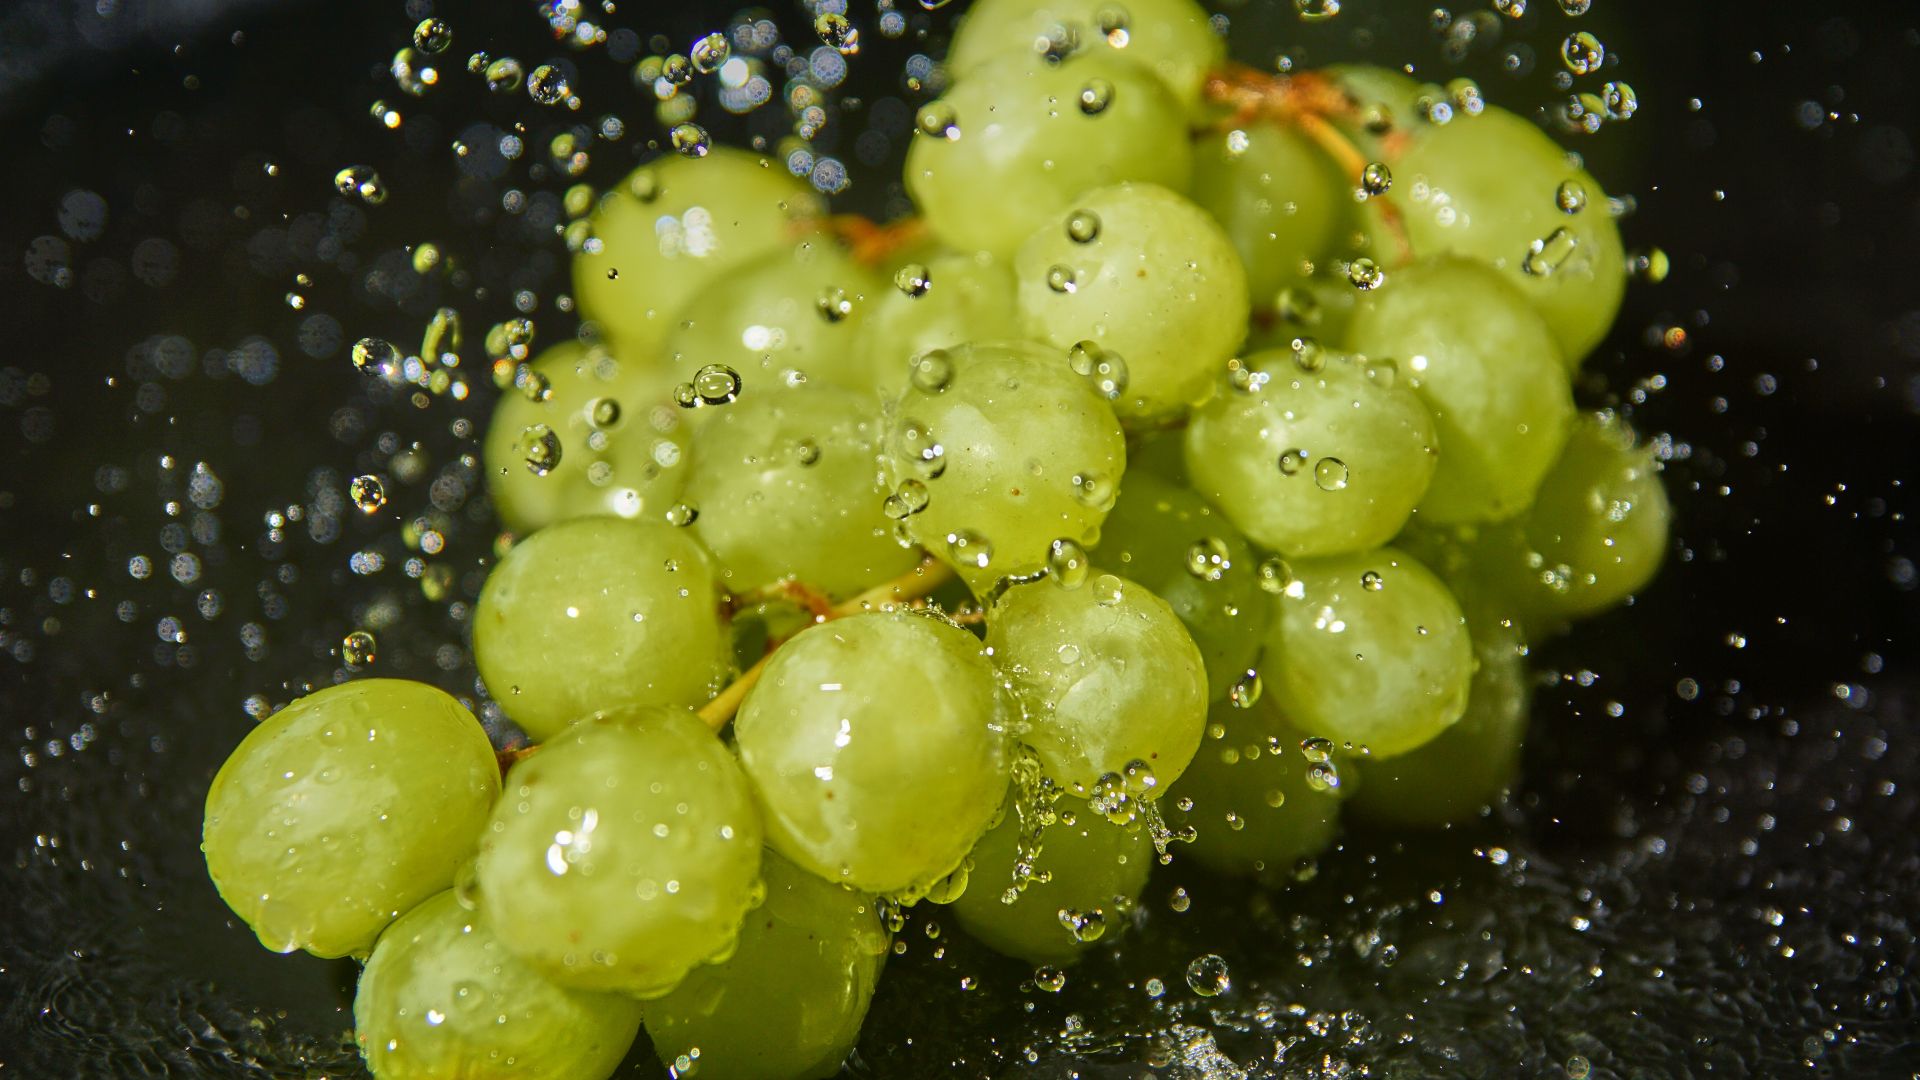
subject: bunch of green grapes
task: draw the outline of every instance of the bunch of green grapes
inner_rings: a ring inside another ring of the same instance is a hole
[[[466,1076],[607,1078],[642,1027],[677,1075],[766,1078],[832,1076],[855,1044],[905,904],[947,903],[968,934],[1037,968],[1033,985],[1057,990],[1066,965],[1121,938],[1154,865],[1185,859],[1280,887],[1336,838],[1346,811],[1394,827],[1443,827],[1486,814],[1515,780],[1530,700],[1529,642],[1630,600],[1656,576],[1672,517],[1655,455],[1618,413],[1576,413],[1571,378],[1613,324],[1625,282],[1619,232],[1597,181],[1543,131],[1471,94],[1364,67],[1270,77],[1224,63],[1225,42],[1194,0],[978,0],[956,29],[940,95],[921,106],[902,178],[919,216],[882,226],[837,216],[784,166],[725,146],[651,160],[590,204],[570,231],[580,340],[494,351],[500,392],[481,454],[502,535],[469,618],[480,698],[507,721],[496,749],[464,701],[423,684],[375,678],[327,686],[276,711],[236,748],[208,791],[203,848],[218,892],[269,948],[365,961],[353,1008],[359,1047],[380,1080]]]

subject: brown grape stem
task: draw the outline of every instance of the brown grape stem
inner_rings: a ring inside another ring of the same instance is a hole
[[[954,577],[953,570],[928,556],[912,570],[815,615],[815,623],[821,623],[924,598]],[[778,649],[769,652],[698,711],[702,720],[717,732],[730,721]]]
[[[810,218],[793,223],[798,236],[817,231],[827,232],[843,243],[854,260],[869,268],[882,266],[902,251],[923,241],[928,234],[924,219],[916,216],[904,217],[881,225],[860,214],[839,214],[818,218]]]

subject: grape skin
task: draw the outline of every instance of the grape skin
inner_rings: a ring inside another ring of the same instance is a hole
[[[380,1080],[439,1080],[446,1077],[512,1076],[516,1080],[604,1080],[615,1072],[639,1030],[641,1003],[623,995],[575,991],[556,986],[514,957],[474,913],[462,907],[451,890],[420,903],[382,934],[358,982],[353,1005],[356,1041],[369,1069]]]
[[[925,267],[932,286],[921,296],[913,296],[896,288],[885,288],[869,306],[855,339],[856,366],[870,373],[883,397],[897,398],[908,382],[910,360],[933,348],[951,349],[973,341],[1009,340],[1019,338],[1015,302],[1015,284],[1010,260],[983,252],[939,251],[932,253],[914,253],[900,263],[913,262]]]
[[[1185,777],[1163,799],[1170,827],[1193,829],[1193,842],[1180,847],[1180,853],[1219,873],[1254,876],[1284,884],[1298,862],[1311,858],[1328,848],[1338,833],[1342,800],[1352,790],[1346,776],[1337,787],[1316,786],[1307,779],[1310,763],[1300,750],[1305,735],[1282,720],[1269,695],[1245,710],[1225,702],[1216,704],[1209,714],[1208,737],[1203,740]]]
[[[1341,239],[1341,226],[1356,213],[1351,180],[1342,177],[1333,162],[1294,127],[1265,123],[1220,134],[1201,135],[1196,142],[1192,197],[1222,228],[1240,254],[1253,307],[1270,310],[1282,288],[1305,286],[1313,267],[1330,256]]]
[[[292,702],[250,732],[216,773],[206,800],[202,847],[212,879],[221,896],[271,951],[303,949],[321,958],[365,954],[393,917],[452,884],[456,870],[469,857],[500,785],[492,748],[478,721],[452,697],[428,685],[400,680],[368,679],[329,687]]]
[[[1224,59],[1224,40],[1210,26],[1207,12],[1191,0],[1130,0],[1124,7],[1104,0],[976,0],[956,33],[946,63],[954,77],[965,77],[993,58],[1034,52],[1039,41],[1069,38],[1081,49],[1099,52],[1110,50],[1152,70],[1183,106],[1196,107],[1205,78]],[[1120,26],[1105,26],[1118,13]]]

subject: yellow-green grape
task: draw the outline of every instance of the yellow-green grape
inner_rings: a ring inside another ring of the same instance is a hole
[[[1074,372],[1066,353],[1040,345],[981,344],[940,352],[936,366],[944,377],[910,379],[883,445],[883,461],[894,492],[887,511],[903,519],[908,536],[951,565],[982,595],[1000,577],[1033,574],[1047,567],[1060,539],[1090,547],[1113,502],[1126,460],[1123,434],[1112,410],[1090,380]]]
[[[732,950],[742,915],[757,902],[763,829],[745,778],[728,749],[692,711],[681,706],[617,709],[580,721],[513,766],[481,842],[475,877],[485,923],[515,955],[547,977],[568,987],[618,991],[645,999],[668,992],[696,965],[722,960]]]
[[[1082,53],[1054,63],[1031,55],[1008,55],[989,60],[959,79],[944,97],[922,107],[906,161],[904,181],[934,234],[953,249],[1011,255],[1034,231],[1069,209],[1074,199],[1087,190],[1120,181],[1148,181],[1181,191],[1188,182],[1191,165],[1185,111],[1153,73],[1110,52]]]
[[[517,724],[538,741],[593,711],[634,705],[699,704],[717,690],[731,668],[729,633],[719,612],[720,592],[711,558],[686,531],[667,525],[595,516],[548,526],[517,544],[492,570],[475,607],[472,632],[475,664],[490,693]]]
[[[948,349],[973,341],[1013,340],[1019,337],[1014,280],[1010,260],[982,252],[942,252],[916,253],[894,270],[895,287],[886,289],[870,304],[855,339],[856,367],[872,373],[883,396],[897,397],[910,378],[937,379],[939,372],[916,367],[911,361],[931,349]]]
[[[1203,658],[1171,606],[1141,585],[1095,570],[1090,580],[1073,589],[1049,579],[1007,589],[990,610],[987,643],[1024,712],[1023,742],[1032,747],[1045,772],[1072,792],[1085,798],[1102,785],[1133,790],[1142,797],[1154,798],[1184,770],[1200,739],[1209,691]]]
[[[703,1080],[811,1080],[835,1075],[853,1048],[887,954],[889,936],[880,919],[874,898],[815,877],[768,850],[762,866],[766,897],[742,922],[737,947],[728,961],[694,969],[673,992],[646,1005],[646,1026],[660,1061],[670,1066],[690,1060]]]
[[[1526,730],[1532,687],[1526,662],[1527,646],[1514,625],[1476,613],[1468,618],[1476,667],[1470,683],[1466,708],[1459,721],[1428,743],[1405,754],[1385,760],[1360,762],[1355,766],[1365,777],[1352,799],[1353,811],[1371,820],[1403,826],[1436,827],[1472,820],[1503,795],[1518,771],[1521,745]]]
[[[552,347],[516,372],[515,385],[502,392],[485,435],[483,458],[492,501],[504,527],[526,534],[558,521],[603,513],[631,518],[663,513],[676,502],[685,478],[686,429],[659,378],[651,378],[615,359],[607,349],[570,342]]]
[[[1225,40],[1212,29],[1207,12],[1192,0],[1128,0],[1124,5],[1106,0],[976,0],[955,35],[946,63],[954,77],[967,77],[989,61],[1008,55],[1063,55],[1080,51],[1097,53],[1108,50],[1151,69],[1183,105],[1196,107],[1207,75],[1224,60]]]
[[[913,894],[953,871],[996,812],[1009,777],[1008,731],[1013,712],[976,637],[938,617],[906,612],[871,612],[813,626],[780,646],[740,708],[733,726],[741,760],[766,815],[769,845],[820,877],[870,892]]]
[[[598,324],[602,333],[630,363],[651,364],[684,306],[724,275],[789,244],[793,222],[819,216],[825,207],[821,198],[785,168],[757,154],[716,145],[700,159],[669,155],[641,167],[605,194],[590,219],[590,236],[572,262],[575,296],[583,316]]]
[[[638,1033],[641,1003],[623,995],[574,990],[557,986],[515,957],[488,927],[449,890],[420,903],[382,934],[359,980],[353,1003],[356,1042],[376,1080],[441,1080],[452,1077],[510,1077],[516,1080],[602,1080],[613,1075]]]
[[[1464,711],[1472,665],[1470,641],[1460,607],[1444,585],[1426,567],[1394,548],[1383,548],[1370,552],[1296,561],[1267,636],[1262,667],[1267,693],[1286,720],[1311,736],[1327,738],[1379,759],[1403,753],[1432,740],[1456,721]]]
[[[1267,697],[1244,709],[1225,701],[1212,707],[1207,734],[1185,776],[1165,797],[1170,827],[1192,830],[1192,841],[1179,849],[1177,858],[1190,857],[1215,872],[1283,879],[1296,865],[1325,851],[1338,833],[1341,802],[1351,789],[1351,770],[1331,752],[1282,720]]]
[[[1314,273],[1281,288],[1271,297],[1253,296],[1256,308],[1264,306],[1273,317],[1269,320],[1258,320],[1251,325],[1242,352],[1256,352],[1291,348],[1292,341],[1309,339],[1324,344],[1343,343],[1357,298],[1365,294],[1354,288],[1346,273],[1335,263],[1317,265]]]
[[[857,361],[853,346],[865,312],[887,286],[830,239],[816,238],[764,254],[754,265],[737,268],[715,280],[685,305],[666,344],[667,359],[680,379],[692,379],[701,368],[716,364],[739,373],[743,397],[796,383],[792,373],[871,395],[880,375]]]
[[[1255,309],[1274,309],[1283,289],[1305,287],[1315,268],[1332,255],[1341,240],[1341,225],[1354,214],[1353,179],[1342,176],[1334,162],[1296,127],[1277,124],[1252,124],[1224,133],[1206,133],[1197,139],[1192,187],[1192,199],[1216,219],[1237,248],[1246,271],[1248,291]]]
[[[720,562],[727,590],[740,595],[788,576],[838,599],[911,570],[920,556],[896,542],[882,508],[886,493],[880,482],[876,454],[880,422],[866,406],[865,397],[827,384],[809,384],[748,396],[717,412],[695,435],[684,503],[693,513],[692,530]]]
[[[1020,318],[1027,336],[1059,347],[1102,354],[1084,363],[1116,365],[1107,391],[1121,417],[1152,419],[1176,414],[1210,395],[1217,373],[1241,343],[1249,312],[1246,277],[1231,241],[1206,212],[1183,197],[1154,184],[1126,183],[1082,193],[1024,242],[1015,260]]]
[[[1477,117],[1456,111],[1447,124],[1417,123],[1391,167],[1410,245],[1421,256],[1451,253],[1481,260],[1498,269],[1538,310],[1558,343],[1562,362],[1571,371],[1603,340],[1614,322],[1624,292],[1626,272],[1620,235],[1602,186],[1573,157],[1530,121],[1490,105]]]
[[[1022,815],[1035,812],[1015,801],[973,849],[967,889],[948,906],[966,931],[998,952],[1037,964],[1057,964],[1075,961],[1097,943],[1117,939],[1156,859],[1146,827],[1114,825],[1081,801],[1067,796],[1056,807],[1060,818],[1038,832],[1039,855],[1021,851]]]
[[[1167,603],[1184,624],[1204,660],[1210,700],[1218,700],[1244,684],[1254,664],[1270,614],[1270,596],[1262,584],[1260,561],[1239,530],[1206,500],[1185,487],[1143,470],[1136,461],[1124,480],[1121,493],[1105,524],[1096,557],[1102,564],[1143,585]]]
[[[206,802],[202,846],[210,876],[223,899],[274,952],[302,949],[324,958],[365,954],[391,919],[452,883],[456,870],[473,852],[478,832],[500,787],[492,746],[477,720],[453,698],[432,686],[400,680],[368,679],[329,687],[299,699],[263,721],[243,739],[214,777]]]
[[[1320,70],[1320,74],[1332,79],[1346,98],[1353,103],[1354,111],[1350,117],[1332,117],[1341,124],[1363,152],[1377,160],[1386,158],[1385,145],[1391,136],[1402,137],[1418,121],[1425,122],[1417,107],[1423,92],[1423,83],[1399,70],[1360,64],[1335,64]]]
[[[1668,546],[1670,506],[1651,447],[1635,444],[1634,430],[1610,411],[1580,417],[1562,455],[1547,476],[1533,507],[1518,522],[1521,535],[1519,555],[1503,560],[1504,577],[1530,615],[1548,620],[1581,618],[1608,611],[1648,584],[1658,572]]]
[[[1430,409],[1439,440],[1440,458],[1419,512],[1423,518],[1442,523],[1500,520],[1515,515],[1529,504],[1564,443],[1575,410],[1557,348],[1545,324],[1504,276],[1482,263],[1459,257],[1438,257],[1390,273],[1388,282],[1358,303],[1348,334],[1348,345],[1380,365],[1391,359],[1399,375]]]
[[[1256,354],[1248,359],[1234,386],[1194,412],[1186,432],[1186,462],[1192,488],[1219,506],[1253,542],[1291,557],[1327,555],[1366,550],[1392,539],[1428,491],[1437,466],[1443,468],[1450,445],[1437,438],[1430,411],[1401,378],[1363,360],[1335,355],[1304,338],[1297,349]]]

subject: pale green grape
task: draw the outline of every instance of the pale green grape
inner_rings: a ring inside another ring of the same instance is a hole
[[[1106,521],[1096,557],[1102,564],[1147,587],[1170,606],[1185,626],[1204,660],[1210,701],[1223,697],[1252,670],[1270,614],[1269,594],[1260,586],[1259,560],[1238,529],[1203,498],[1184,487],[1142,470],[1136,463],[1123,481],[1121,494]]]
[[[1304,287],[1315,268],[1331,257],[1341,238],[1341,225],[1355,213],[1353,178],[1343,177],[1334,162],[1296,127],[1277,124],[1255,124],[1229,132],[1203,134],[1196,143],[1192,199],[1218,221],[1241,255],[1253,308],[1272,309],[1283,289]]]
[[[1465,705],[1472,664],[1470,640],[1459,605],[1441,582],[1421,564],[1391,547],[1364,553],[1296,561],[1268,634],[1262,667],[1267,694],[1289,722],[1304,732],[1383,758],[1406,752],[1433,739],[1459,718]]]
[[[808,383],[795,388],[748,395],[716,412],[695,437],[684,500],[696,513],[692,530],[720,561],[728,590],[741,594],[788,576],[837,598],[909,571],[919,556],[896,541],[881,508],[885,497],[876,456],[880,423],[865,406],[865,397],[827,385]]]
[[[1066,796],[1056,807],[1059,819],[1038,831],[1039,855],[1021,849],[1022,813],[1033,814],[1016,800],[973,849],[967,889],[948,906],[968,933],[1001,953],[1041,965],[1075,961],[1097,942],[1115,940],[1127,925],[1127,917],[1147,880],[1156,856],[1146,827],[1114,825],[1081,801]],[[1029,878],[1017,864],[1030,857]],[[1025,879],[1024,888],[1015,889],[1015,882]]]
[[[733,947],[742,915],[756,903],[763,829],[745,778],[724,744],[684,706],[614,709],[580,721],[513,766],[480,845],[476,874],[481,912],[492,931],[520,959],[561,985],[654,997],[672,989],[695,965],[722,960]]]
[[[729,635],[718,609],[720,592],[710,557],[686,531],[666,525],[594,516],[545,527],[514,546],[490,573],[473,614],[473,654],[481,678],[509,716],[538,741],[595,710],[652,704],[699,704],[716,691],[731,667]]]
[[[1416,123],[1396,158],[1391,159],[1395,196],[1403,210],[1407,235],[1414,252],[1422,256],[1450,253],[1479,259],[1498,269],[1539,311],[1557,342],[1562,363],[1571,371],[1605,338],[1618,311],[1627,281],[1621,239],[1602,186],[1573,157],[1530,121],[1490,105],[1477,117],[1457,112],[1448,124]],[[1570,214],[1561,208],[1562,184],[1579,190],[1581,208]]]
[[[492,748],[480,724],[456,700],[432,686],[400,680],[367,679],[330,687],[301,698],[264,720],[242,740],[214,777],[206,802],[202,846],[210,875],[221,896],[268,948],[281,953],[301,948],[323,958],[366,954],[381,930],[400,913],[452,883],[457,867],[469,857],[500,785]]]
[[[976,637],[932,615],[876,611],[811,627],[780,647],[741,707],[733,726],[740,756],[766,816],[769,844],[800,866],[831,881],[878,893],[908,893],[925,888],[954,869],[992,819],[1008,781],[1008,731],[1013,712]]]
[[[1149,473],[1176,486],[1185,487],[1188,483],[1184,454],[1184,429],[1167,429],[1139,433],[1129,441],[1127,477],[1129,481],[1142,472]]]
[[[955,34],[946,63],[954,77],[965,77],[989,61],[1008,55],[1064,54],[1078,50],[1110,50],[1152,70],[1185,106],[1197,105],[1206,76],[1224,60],[1225,40],[1212,30],[1207,12],[1192,0],[1128,0],[1124,5],[1107,0],[976,0]]]
[[[1030,234],[1068,209],[1083,191],[1128,179],[1158,183],[1177,190],[1186,187],[1192,163],[1184,110],[1152,73],[1111,52],[1078,54],[1056,63],[1025,54],[990,59],[957,81],[943,98],[922,107],[906,161],[905,183],[934,233],[951,248],[1011,255]]]
[[[1323,852],[1337,836],[1341,801],[1351,788],[1343,766],[1333,757],[1311,761],[1302,750],[1307,737],[1281,719],[1267,697],[1244,709],[1225,701],[1212,707],[1207,734],[1185,776],[1166,796],[1169,826],[1192,830],[1193,840],[1177,849],[1176,858],[1191,857],[1216,872],[1283,879],[1299,862]]]
[[[1200,739],[1209,691],[1203,658],[1173,609],[1143,586],[1095,570],[1092,579],[1076,588],[1066,588],[1053,579],[1007,589],[990,610],[987,643],[1023,709],[1026,725],[1021,740],[1033,748],[1045,772],[1076,795],[1089,796],[1104,777],[1110,784],[1127,780],[1153,798],[1182,773]]]
[[[1469,621],[1476,669],[1470,682],[1466,708],[1459,721],[1425,745],[1392,759],[1362,762],[1357,766],[1365,779],[1352,800],[1354,811],[1372,820],[1401,825],[1434,827],[1471,820],[1499,799],[1518,771],[1521,742],[1526,730],[1532,687],[1526,663],[1527,646],[1513,625],[1475,614]]]
[[[1314,273],[1285,286],[1264,301],[1271,308],[1262,312],[1270,318],[1257,319],[1251,326],[1242,352],[1261,352],[1276,349],[1289,349],[1295,339],[1310,339],[1323,345],[1344,342],[1357,298],[1365,294],[1353,287],[1346,273],[1334,262],[1318,265]],[[1264,298],[1255,296],[1256,307]]]
[[[1194,412],[1186,432],[1186,462],[1192,488],[1218,505],[1252,541],[1291,557],[1328,555],[1369,549],[1392,539],[1424,496],[1451,448],[1436,437],[1434,421],[1423,402],[1384,366],[1333,354],[1304,339],[1299,350],[1254,354],[1237,384]]]
[[[1111,388],[1115,409],[1122,417],[1153,419],[1172,415],[1207,398],[1221,369],[1242,341],[1249,312],[1245,272],[1229,238],[1203,209],[1156,184],[1126,183],[1085,192],[1025,241],[1015,260],[1021,323],[1028,337],[1068,350],[1085,341],[1122,358],[1125,376]]]
[[[526,534],[560,520],[603,513],[630,518],[663,514],[677,499],[685,480],[686,427],[657,380],[617,361],[607,349],[569,342],[548,349],[517,373],[516,385],[502,392],[485,435],[483,458],[492,502],[504,527]]]
[[[884,288],[869,307],[855,339],[856,367],[873,373],[879,389],[886,397],[896,397],[909,380],[911,359],[933,348],[952,348],[973,341],[1018,339],[1014,278],[1009,260],[983,252],[964,253],[940,251],[911,253],[895,272],[914,266],[925,269],[924,292],[909,279],[907,288]]]
[[[1440,459],[1418,513],[1440,523],[1499,520],[1525,510],[1563,445],[1574,412],[1571,394],[1551,333],[1521,295],[1495,270],[1467,258],[1439,257],[1390,273],[1388,281],[1359,303],[1348,331],[1348,345],[1380,365],[1391,359],[1402,378],[1430,409],[1439,440]]]
[[[1065,352],[1034,345],[986,344],[943,351],[937,360],[944,379],[914,378],[898,403],[894,426],[885,439],[883,460],[896,493],[890,512],[903,514],[909,535],[930,552],[954,565],[979,594],[1001,577],[1030,574],[1043,569],[1056,539],[1091,546],[1113,501],[1125,464],[1124,437],[1110,407],[1090,381],[1075,373]]]
[[[622,995],[579,991],[558,987],[516,958],[449,889],[417,905],[382,934],[358,983],[353,1006],[357,1044],[376,1080],[440,1080],[457,1077],[501,1077],[516,1080],[602,1080],[613,1075],[639,1031],[641,1003]]]
[[[693,1073],[704,1080],[825,1078],[836,1074],[853,1047],[887,954],[888,937],[873,897],[821,880],[768,850],[763,860],[766,899],[743,919],[736,951],[724,963],[694,969],[673,992],[646,1005],[646,1026],[659,1059],[670,1067],[683,1058],[697,1063]]]
[[[866,309],[888,289],[873,272],[857,263],[832,239],[819,237],[764,253],[754,265],[737,268],[715,280],[685,305],[665,346],[670,364],[681,379],[691,379],[703,366],[721,365],[741,375],[743,396],[794,383],[793,372],[862,393],[873,393],[882,374],[857,361],[853,346]]]
[[[788,244],[793,222],[822,214],[823,200],[783,167],[757,154],[717,145],[698,160],[669,154],[641,167],[603,196],[590,221],[590,237],[573,262],[574,291],[583,316],[598,324],[602,333],[630,363],[650,365],[686,303],[724,275]]]

